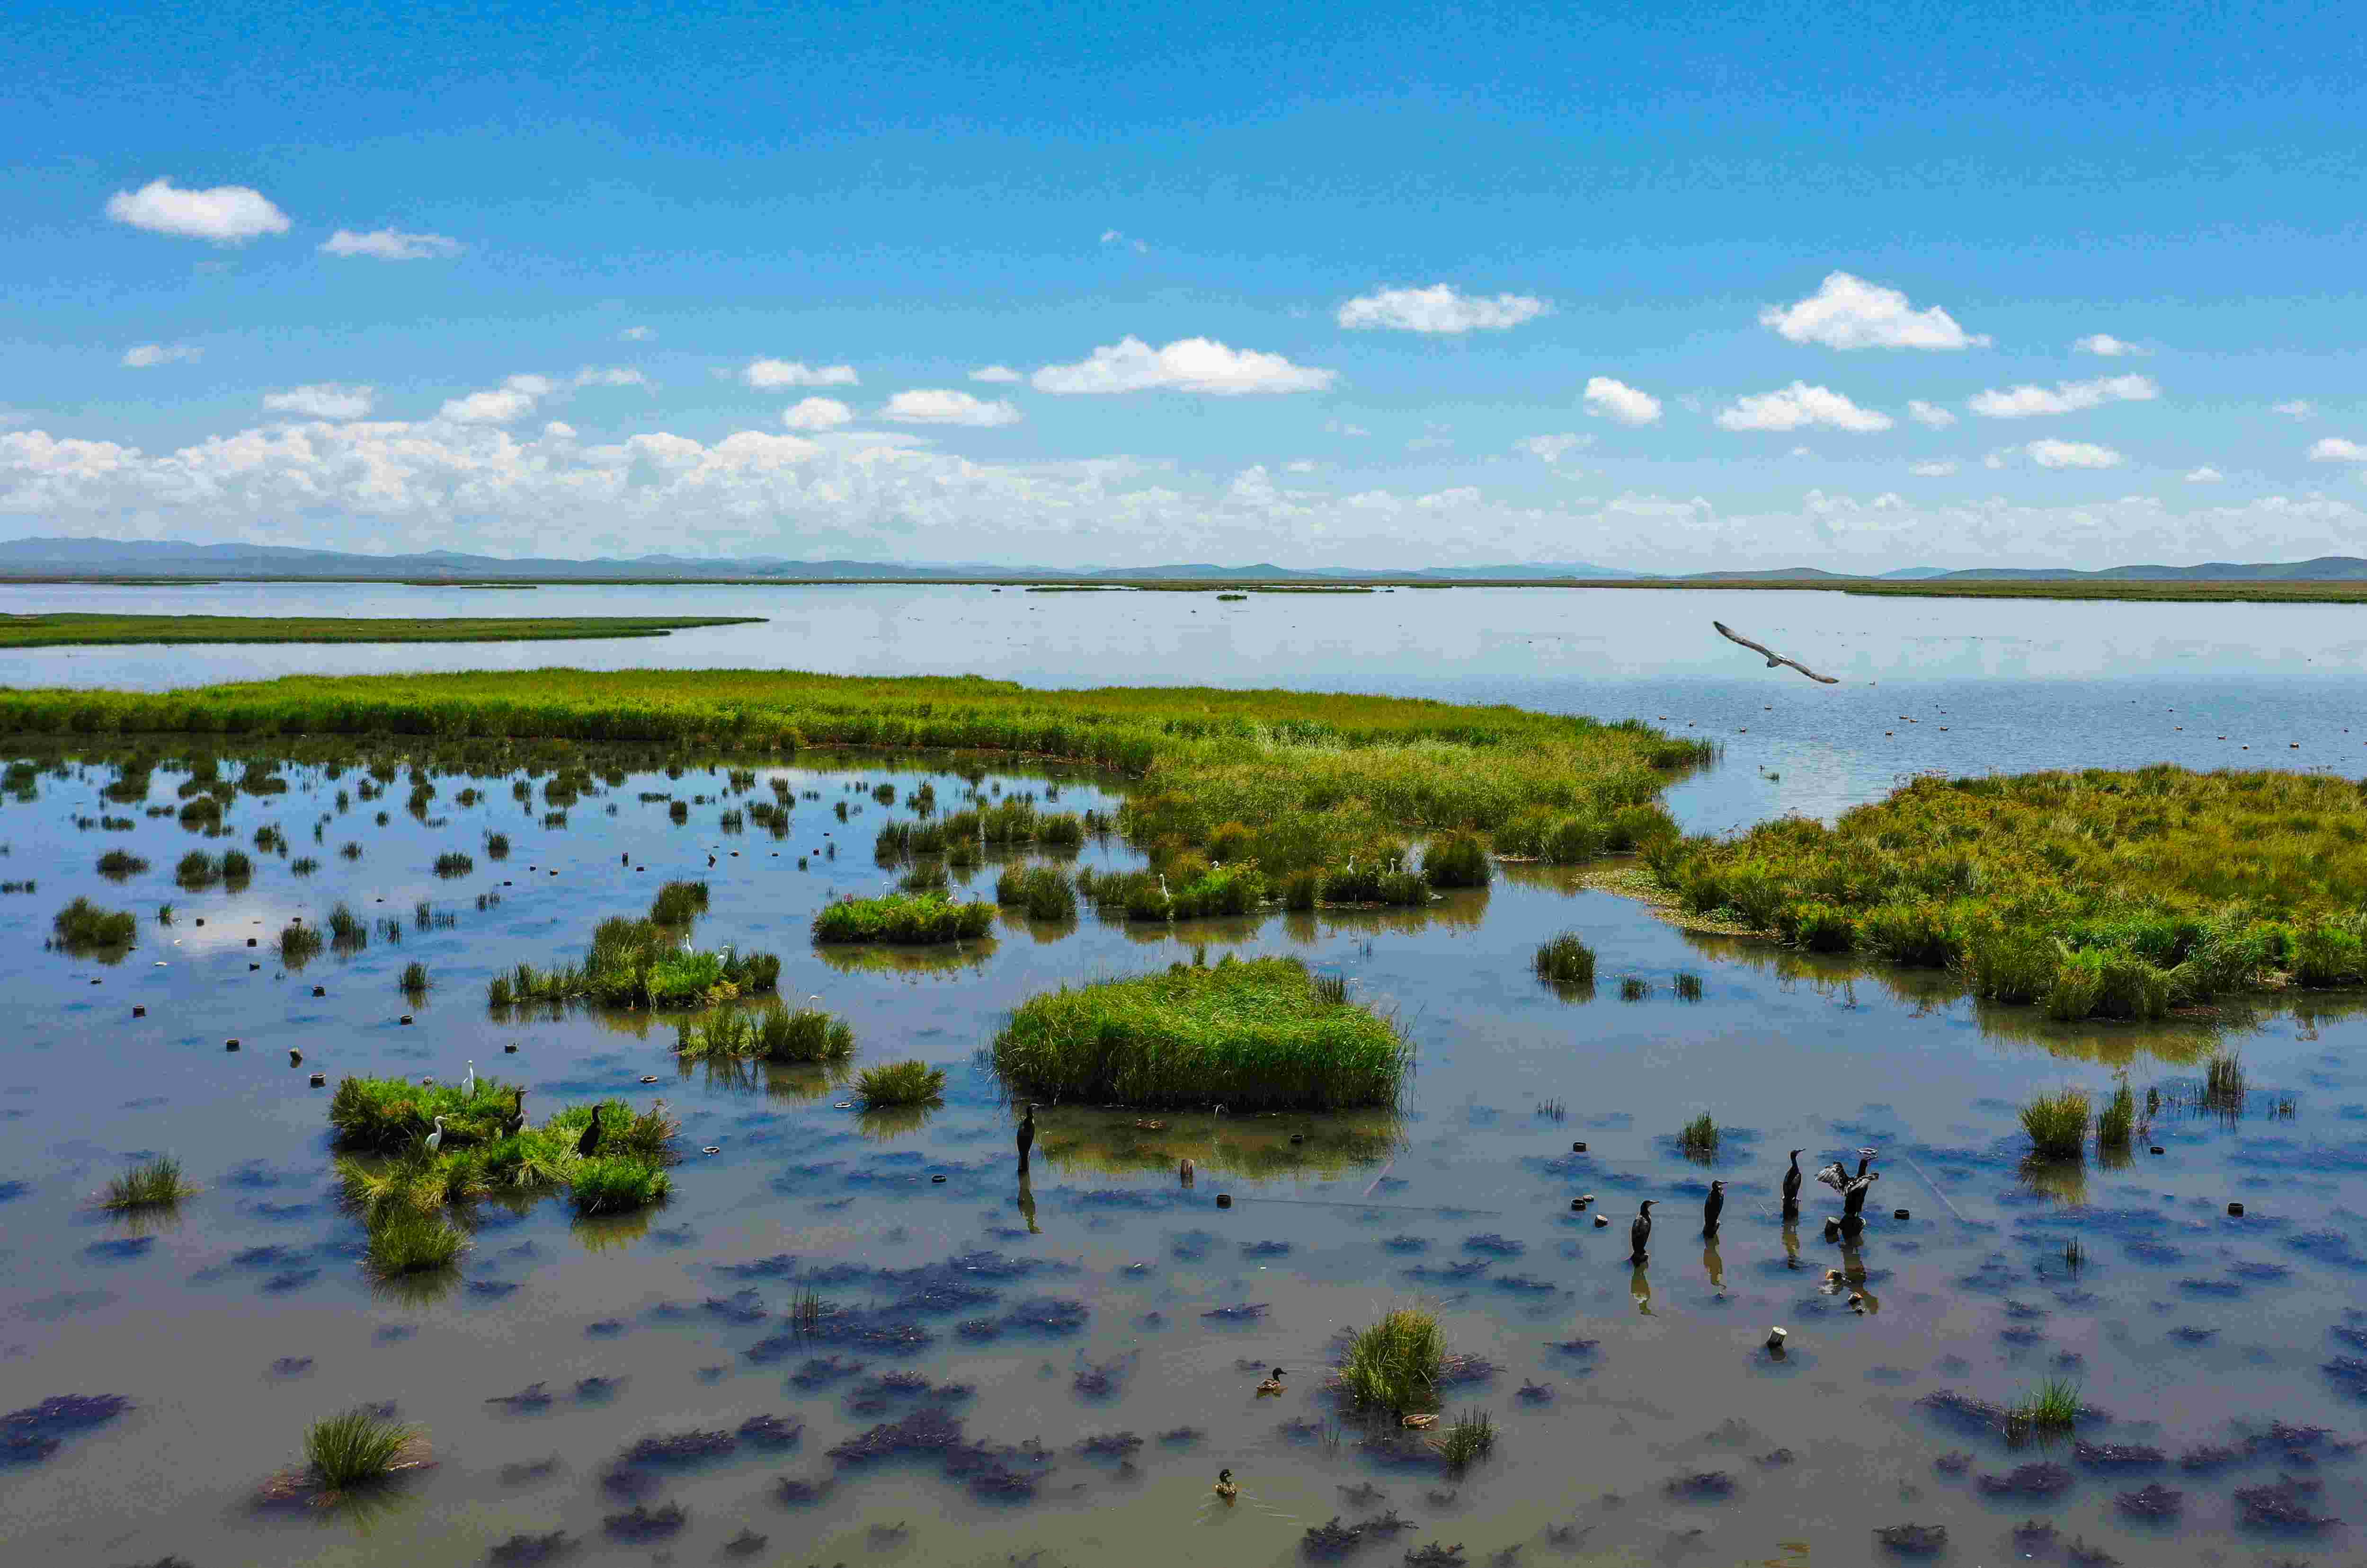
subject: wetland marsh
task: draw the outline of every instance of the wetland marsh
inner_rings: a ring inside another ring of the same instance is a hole
[[[1137,900],[1150,861],[1113,823],[1138,821],[1223,869],[1226,823],[1084,758],[311,735],[299,739],[10,737],[0,919],[17,1037],[0,1099],[0,1366],[16,1398],[0,1486],[18,1542],[63,1562],[452,1563],[734,1554],[776,1562],[1859,1562],[1939,1542],[1943,1562],[2091,1550],[2127,1563],[2345,1562],[2367,1515],[2353,1445],[2367,1429],[2367,1078],[2354,992],[2244,992],[2146,1022],[2050,1019],[2042,1006],[1976,998],[1958,976],[1682,927],[1592,883],[1637,861],[1511,862],[1424,880],[1421,835],[1404,833],[1411,902],[1264,895],[1238,914]],[[1724,755],[1659,795],[1689,830],[1886,791],[1885,739],[1841,733],[1875,708],[2003,728],[2019,714],[2148,713],[2020,744],[2075,764],[2139,767],[2189,743],[2151,708],[2220,706],[2262,730],[2356,704],[2360,676],[2268,670],[2066,684],[2030,674],[1829,694],[1729,676],[1669,679],[1641,705],[1624,678],[1512,680],[1483,651],[1467,687],[1718,739]],[[1339,1111],[1058,1102],[998,1073],[997,1053],[1072,1037],[1098,982],[1196,988],[1227,960],[1287,958],[1398,1032],[1411,1060],[1390,1103]],[[411,1087],[485,1180],[423,1205],[463,1244],[450,1263],[379,1269],[331,1112],[347,1078]],[[1434,1314],[1444,1344],[1427,1428],[1374,1416],[1332,1386],[1348,1337],[1410,1307]],[[678,1126],[663,1191],[585,1206],[559,1196],[591,1104]],[[986,932],[919,946],[814,941],[816,917],[927,870]],[[516,970],[595,972],[600,927],[664,916],[701,970],[691,1007],[637,958],[634,987],[520,989]],[[272,1482],[357,1410],[338,1434],[410,1465],[366,1507],[274,1502]],[[2103,1109],[2127,1086],[2135,1136],[2033,1160],[2024,1107],[2068,1089]],[[1776,1185],[1795,1146],[1806,1170],[1878,1149],[1863,1235],[1825,1240],[1840,1196],[1812,1181],[1786,1226]],[[1319,623],[1458,592],[1258,604]],[[1062,611],[1130,600],[1190,638],[1184,595],[1051,595]],[[514,1085],[530,1127],[517,1156],[559,1180],[498,1180]],[[977,812],[975,854],[911,850],[919,829]],[[911,1063],[909,1104],[866,1095],[860,1075]],[[1021,806],[1087,830],[987,836]],[[1583,986],[1539,950],[1567,932],[1590,954]],[[1285,670],[1244,658],[1197,676],[1281,684]],[[1043,1104],[1024,1177],[1012,1140],[1027,1093]],[[1376,685],[1454,697],[1455,679],[1387,675]],[[1632,1261],[1628,1222],[1652,1199],[1648,1258]],[[1727,1183],[1717,1235],[1701,1234],[1709,1181]],[[185,886],[176,868],[197,851],[218,873]],[[135,1172],[150,1202],[106,1206]],[[777,957],[769,989],[731,978]]]

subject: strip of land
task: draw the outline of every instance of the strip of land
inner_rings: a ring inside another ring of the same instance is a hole
[[[211,644],[494,642],[662,637],[680,629],[762,623],[765,617],[508,617],[387,618],[120,615],[64,613],[0,616],[0,648],[145,644]]]

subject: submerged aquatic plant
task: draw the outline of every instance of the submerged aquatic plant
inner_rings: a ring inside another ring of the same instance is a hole
[[[1434,1315],[1418,1309],[1401,1308],[1387,1313],[1377,1322],[1352,1335],[1343,1348],[1333,1379],[1349,1404],[1397,1415],[1431,1409],[1445,1366],[1445,1340]]]
[[[2067,1089],[2039,1096],[2021,1109],[2020,1120],[2036,1155],[2051,1158],[2077,1158],[2083,1154],[2090,1116],[2090,1101],[2084,1090]]]
[[[923,1105],[941,1097],[947,1078],[944,1071],[915,1059],[867,1068],[857,1076],[855,1087],[856,1095],[868,1107]]]
[[[104,1209],[123,1212],[170,1206],[196,1193],[198,1189],[183,1180],[182,1167],[177,1159],[165,1155],[130,1167],[123,1175],[111,1179],[98,1201]]]
[[[1164,972],[1038,994],[1018,1007],[991,1046],[995,1067],[1013,1087],[1036,1098],[1151,1107],[1223,1103],[1236,1110],[1331,1110],[1393,1103],[1413,1047],[1391,1020],[1330,989],[1295,956],[1237,961],[1229,956],[1211,967],[1177,964]]]

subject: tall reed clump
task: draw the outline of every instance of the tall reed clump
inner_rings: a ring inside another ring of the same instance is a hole
[[[473,858],[466,853],[455,851],[439,853],[434,863],[434,874],[440,878],[448,879],[469,875],[473,870]]]
[[[2083,1155],[2090,1109],[2088,1094],[2077,1089],[2067,1089],[2040,1095],[2021,1109],[2020,1120],[2036,1155],[2051,1158],[2077,1158]]]
[[[291,679],[164,693],[17,690],[0,695],[0,732],[422,735],[999,751],[1107,769],[1133,779],[1119,825],[1139,844],[1197,849],[1224,823],[1255,824],[1251,855],[1269,876],[1344,864],[1350,853],[1396,834],[1465,829],[1487,836],[1505,853],[1507,837],[1550,835],[1562,821],[1629,826],[1629,844],[1675,831],[1653,801],[1673,776],[1715,756],[1710,742],[1675,739],[1637,723],[1343,694],[1153,688],[1045,691],[981,679],[836,677],[761,671],[571,671],[562,682],[541,671]]]
[[[371,1273],[384,1280],[450,1268],[469,1245],[466,1235],[439,1213],[409,1204],[390,1203],[372,1211],[368,1225],[364,1261]]]
[[[169,1207],[196,1193],[198,1189],[184,1180],[180,1161],[171,1156],[160,1156],[130,1166],[122,1175],[110,1179],[99,1201],[100,1206],[110,1211],[126,1212]]]
[[[1433,1440],[1433,1445],[1449,1471],[1460,1472],[1492,1451],[1497,1438],[1491,1416],[1485,1410],[1460,1413],[1448,1424],[1443,1435]]]
[[[1392,1104],[1412,1059],[1412,1046],[1392,1021],[1331,992],[1296,956],[1238,961],[1229,956],[1211,968],[1178,964],[1166,971],[1038,994],[1017,1008],[992,1044],[993,1065],[1010,1085],[1033,1098],[1150,1107],[1225,1105],[1237,1111],[1275,1110],[1323,1111]]]
[[[936,943],[980,938],[992,930],[993,907],[980,903],[957,902],[942,894],[923,893],[846,900],[827,905],[814,917],[811,927],[813,940],[819,942]]]
[[[1717,914],[1805,946],[1861,951],[1907,964],[1960,967],[1974,992],[1986,999],[2039,1005],[2053,1017],[2147,1020],[2214,995],[2269,986],[2349,986],[2367,978],[2367,838],[2354,828],[2363,786],[2334,776],[2267,772],[2201,773],[2165,767],[1915,781],[1827,826],[1799,818],[1764,824],[1735,838],[1670,840],[1647,852],[1652,875],[1693,911]]]
[[[304,963],[319,954],[324,944],[324,940],[318,930],[297,921],[292,921],[282,928],[277,940],[277,944],[283,964],[290,967],[300,967]]]
[[[2118,1084],[2114,1094],[2096,1118],[2098,1141],[2101,1147],[2108,1149],[2126,1149],[2132,1142],[2136,1114],[2135,1100],[2130,1086],[2124,1080]]]
[[[97,874],[109,880],[119,882],[146,872],[149,868],[149,862],[121,850],[110,850],[101,855],[96,862]]]
[[[649,919],[657,925],[674,927],[687,926],[708,908],[709,886],[703,881],[669,881],[662,886],[651,904]]]
[[[430,985],[430,977],[424,963],[414,960],[407,963],[399,978],[399,988],[407,996],[414,998],[424,996]]]
[[[1699,1160],[1714,1157],[1719,1150],[1722,1133],[1710,1112],[1704,1111],[1682,1127],[1676,1136],[1680,1150],[1689,1157]]]
[[[360,1407],[311,1424],[302,1439],[308,1482],[318,1491],[330,1496],[383,1484],[400,1472],[421,1462],[425,1449],[419,1429],[398,1423],[368,1407]]]
[[[1007,868],[997,881],[996,902],[1004,907],[1018,906],[1029,919],[1043,920],[1064,920],[1075,918],[1078,904],[1077,890],[1067,874],[1054,866],[1040,865]]]
[[[2046,1378],[2007,1412],[2007,1427],[2010,1435],[2032,1431],[2057,1432],[2070,1429],[2076,1425],[2080,1410],[2078,1384],[2065,1379]]]
[[[945,1072],[915,1059],[867,1068],[856,1076],[855,1092],[867,1108],[925,1104],[941,1097],[947,1078]]]
[[[1565,931],[1538,946],[1532,963],[1539,982],[1561,991],[1591,990],[1595,977],[1595,953],[1575,931]]]
[[[1350,1335],[1342,1348],[1332,1378],[1343,1399],[1353,1407],[1396,1416],[1433,1409],[1446,1366],[1445,1339],[1434,1315],[1417,1309],[1402,1308],[1387,1313],[1379,1321]]]
[[[2242,1109],[2247,1093],[2247,1077],[2240,1055],[2233,1053],[2215,1053],[2206,1060],[2203,1090],[2203,1104],[2214,1110]]]
[[[69,951],[126,949],[134,943],[137,934],[137,918],[126,911],[108,911],[84,897],[77,897],[52,918],[52,931],[59,944]]]
[[[1475,835],[1466,832],[1445,834],[1431,841],[1423,853],[1421,876],[1433,887],[1462,887],[1488,886],[1493,870],[1487,851]]]
[[[819,1009],[802,1008],[793,1010],[777,1003],[759,1011],[730,1011],[677,1025],[676,1053],[689,1058],[727,1057],[806,1064],[844,1060],[854,1055],[854,1032],[846,1022]]]

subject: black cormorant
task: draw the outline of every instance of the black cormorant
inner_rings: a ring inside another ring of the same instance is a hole
[[[1036,1135],[1035,1112],[1037,1108],[1035,1103],[1029,1102],[1015,1134],[1020,1166],[1024,1168],[1028,1165],[1032,1147]]]
[[[1655,1201],[1642,1201],[1637,1216],[1631,1225],[1631,1252],[1633,1257],[1639,1259],[1647,1255],[1652,1226],[1649,1212]]]
[[[1705,1235],[1714,1235],[1718,1229],[1719,1219],[1725,1201],[1723,1190],[1726,1184],[1723,1180],[1713,1180],[1704,1204],[1704,1230]]]
[[[601,1143],[602,1134],[600,1119],[603,1108],[595,1103],[591,1119],[579,1137],[576,1146],[576,1153],[582,1157],[590,1157],[596,1154]]]
[[[1803,1179],[1798,1165],[1798,1158],[1803,1150],[1796,1149],[1790,1152],[1790,1168],[1784,1179],[1782,1189],[1784,1210],[1787,1215],[1795,1215],[1798,1211],[1798,1198]]]

